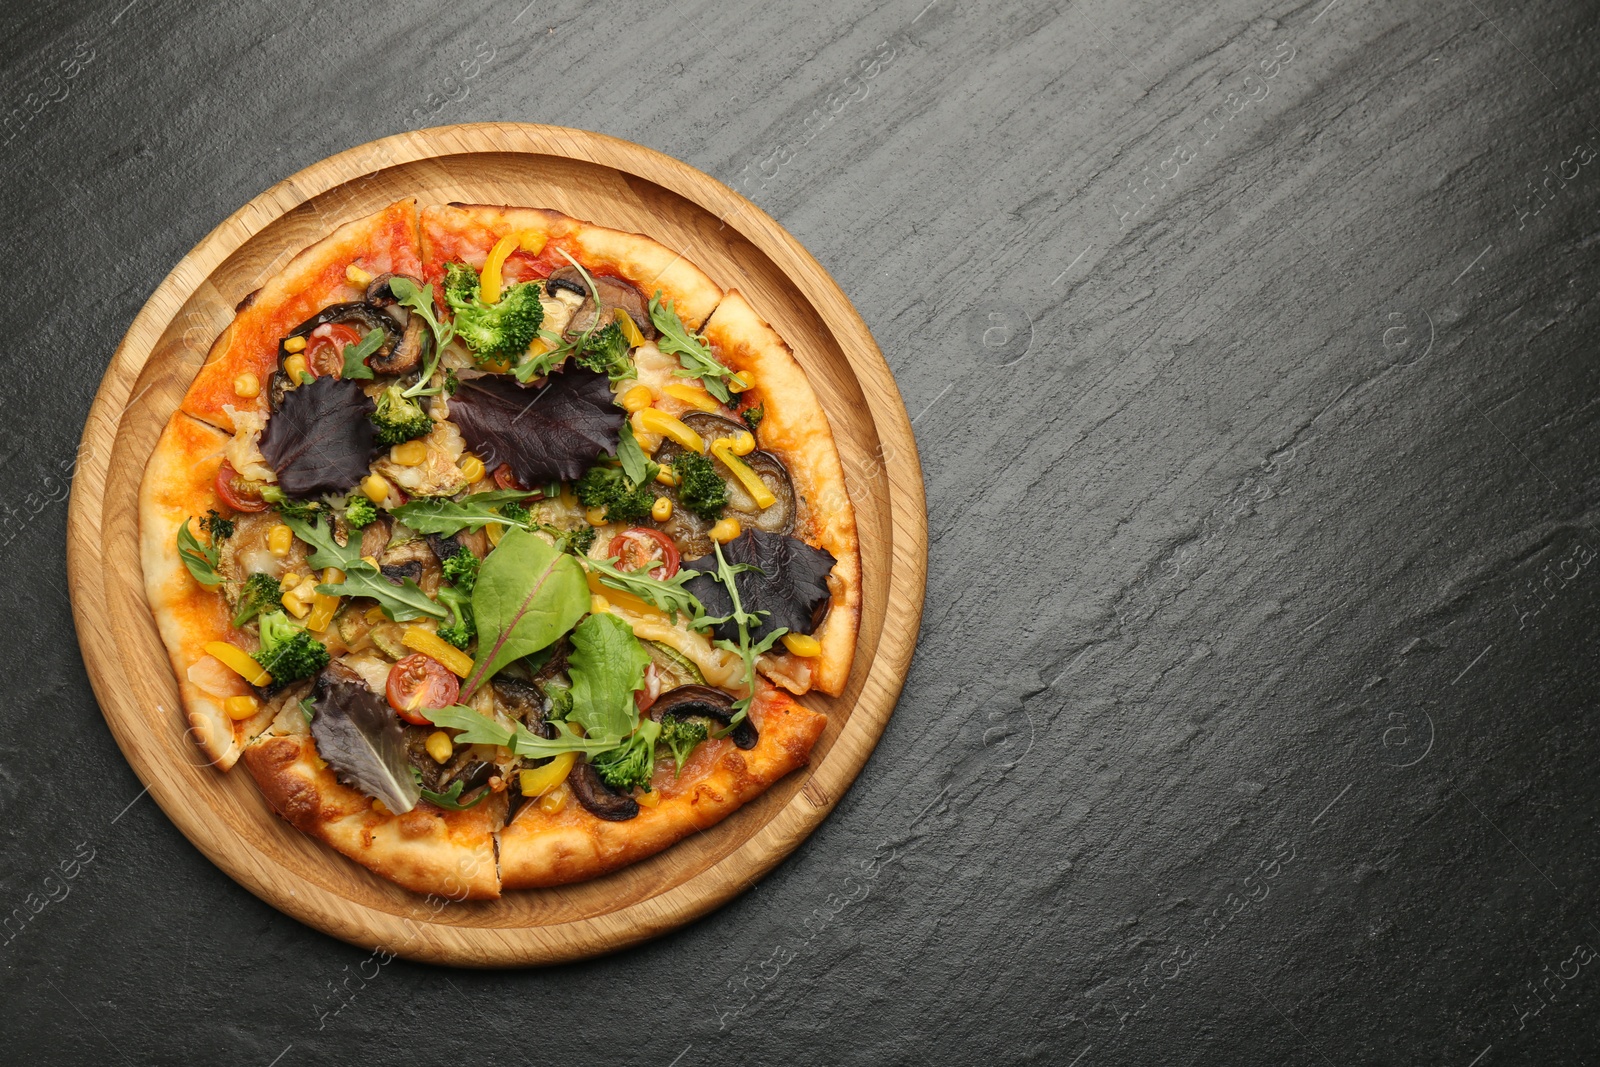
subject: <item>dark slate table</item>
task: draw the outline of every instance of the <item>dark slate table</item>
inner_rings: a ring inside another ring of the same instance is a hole
[[[965,0],[859,5],[432,4],[428,14],[346,4],[203,5],[185,0],[117,0],[71,5],[7,4],[1,20],[7,422],[0,426],[6,636],[0,740],[2,1046],[16,1063],[792,1064],[1555,1064],[1600,1057],[1596,845],[1600,465],[1594,461],[1600,373],[1592,356],[1600,180],[1594,4],[1460,0],[1067,4]],[[342,148],[416,126],[492,118],[595,128],[677,156],[747,193],[833,270],[880,340],[916,423],[931,508],[931,575],[919,652],[897,712],[864,774],[821,829],[766,881],[719,913],[646,947],[584,965],[471,974],[372,958],[274,912],[213,868],[142,794],[98,713],[76,647],[64,580],[65,485],[91,395],[115,343],[166,270],[218,221],[271,183]]]

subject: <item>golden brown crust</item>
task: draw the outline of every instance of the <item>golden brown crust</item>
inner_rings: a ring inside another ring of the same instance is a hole
[[[543,277],[568,263],[561,253],[569,254],[590,272],[628,280],[648,298],[658,289],[671,300],[683,321],[695,326],[704,321],[721,299],[721,288],[684,256],[644,235],[607,228],[548,209],[452,204],[428,206],[422,210],[421,223],[424,276],[430,283],[441,280],[446,262],[461,261],[480,268],[496,242],[505,235],[528,231],[544,235],[547,243],[537,255],[514,250],[504,263],[503,277],[512,283]]]
[[[504,816],[505,800],[496,797],[461,812],[444,811],[424,801],[402,816],[378,812],[366,796],[339,783],[317,754],[309,736],[302,735],[261,736],[244,749],[244,763],[275,810],[299,830],[322,841],[354,861],[408,889],[453,900],[498,898],[500,889],[492,834]]]
[[[330,304],[361,299],[364,290],[350,283],[344,273],[352,263],[375,276],[387,272],[421,276],[416,199],[408,198],[366,217],[344,224],[324,239],[304,249],[279,272],[241,302],[234,320],[219,336],[180,407],[197,418],[231,431],[235,425],[225,407],[264,404],[265,400],[241,401],[232,388],[236,377],[246,371],[256,374],[263,388],[276,368],[279,340],[312,315]]]
[[[572,799],[553,816],[534,803],[526,803],[500,835],[500,859],[503,889],[557,886],[597,877],[649,857],[698,831],[714,825],[808,761],[810,751],[826,725],[826,716],[803,707],[782,691],[766,685],[750,710],[760,738],[753,750],[740,751],[727,739],[701,743],[679,777],[674,775],[670,761],[656,773],[652,786],[662,797],[657,807],[641,807],[639,815],[622,823],[600,820]]]
[[[241,745],[267,725],[272,715],[265,709],[250,719],[236,723],[223,710],[224,698],[253,692],[246,682],[205,653],[206,642],[238,640],[224,596],[195,582],[178,556],[175,539],[184,522],[219,507],[213,484],[228,435],[179,411],[174,413],[148,462],[140,491],[140,546],[147,598],[174,670],[192,738],[212,763],[226,771],[238,760]],[[203,544],[207,535],[194,528],[193,532]]]
[[[822,643],[822,652],[813,665],[811,679],[814,687],[837,697],[844,689],[853,660],[861,606],[861,565],[854,511],[845,484],[843,469],[826,414],[792,351],[737,290],[729,290],[703,329],[703,335],[722,364],[750,375],[754,382],[751,396],[740,397],[746,404],[760,404],[765,411],[756,433],[761,448],[776,453],[787,467],[796,490],[804,500],[810,519],[808,542],[829,551],[837,560],[829,581],[833,595],[827,617],[814,635]]]

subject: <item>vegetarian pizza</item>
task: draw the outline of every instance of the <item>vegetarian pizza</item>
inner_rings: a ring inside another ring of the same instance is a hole
[[[460,900],[593,878],[649,856],[723,818],[805,763],[826,722],[796,696],[844,691],[854,653],[862,579],[854,516],[828,421],[791,350],[745,298],[656,241],[542,209],[400,201],[311,245],[241,304],[159,440],[141,487],[141,547],[148,599],[170,656],[193,740],[220,770],[242,761],[274,808],[293,825],[399,885]]]

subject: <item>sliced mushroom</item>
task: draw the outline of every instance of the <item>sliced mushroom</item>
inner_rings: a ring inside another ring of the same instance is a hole
[[[442,574],[439,562],[425,540],[416,538],[387,547],[378,557],[380,572],[394,584],[400,585],[407,579],[414,581],[430,595],[436,590]]]
[[[759,508],[738,480],[720,469],[729,487],[729,501],[723,516],[738,518],[742,527],[758,529],[765,532],[792,535],[797,521],[797,498],[786,467],[774,454],[756,450],[741,458],[773,492],[776,502],[766,509]],[[684,557],[691,560],[712,552],[709,532],[715,521],[702,518],[686,508],[676,508],[662,529],[677,541]],[[748,428],[738,422],[710,412],[692,412],[680,417],[682,421],[708,441],[718,437],[734,436]],[[662,465],[668,465],[685,449],[670,440],[663,443],[653,458]]]
[[[576,267],[568,266],[554,271],[546,281],[546,291],[552,294],[563,289],[583,297],[583,301],[575,311],[563,334],[564,340],[574,340],[592,327],[603,328],[613,321],[612,309],[622,308],[647,340],[654,340],[656,332],[648,313],[648,302],[641,292],[629,282],[609,276],[591,274],[599,296],[598,321],[594,295]]]
[[[613,790],[600,779],[597,773],[585,758],[580,758],[574,765],[566,780],[581,805],[597,817],[609,821],[626,821],[639,815],[639,805],[634,799]]]
[[[663,693],[651,707],[649,715],[658,722],[668,717],[680,719],[711,718],[726,727],[731,721],[733,713],[733,697],[722,691],[705,685],[686,685]],[[736,747],[742,750],[752,749],[760,738],[755,727],[747,716],[730,734]]]
[[[544,698],[536,686],[505,675],[500,675],[491,681],[491,689],[498,708],[512,719],[522,722],[532,732],[547,739],[553,739],[556,735],[555,728],[544,721]],[[529,798],[524,797],[516,782],[516,777],[508,770],[506,777],[509,783],[507,821],[511,819]],[[548,758],[523,761],[519,766],[536,767],[549,762]]]
[[[382,307],[368,302],[350,302],[330,305],[297,326],[278,343],[278,367],[269,385],[269,405],[275,412],[291,385],[283,366],[290,354],[284,345],[290,338],[307,337],[318,327],[330,323],[339,323],[351,326],[364,335],[374,328],[384,330],[384,343],[368,360],[368,365],[378,373],[389,374],[401,373],[419,364],[421,355],[421,333],[413,334],[410,324],[404,329]],[[413,316],[418,329],[422,325],[417,317]]]
[[[365,294],[365,301],[370,304],[387,308],[398,303],[390,284],[393,278],[400,277],[410,281],[420,289],[425,290],[423,283],[419,278],[409,275],[386,272],[376,277],[368,284]]]

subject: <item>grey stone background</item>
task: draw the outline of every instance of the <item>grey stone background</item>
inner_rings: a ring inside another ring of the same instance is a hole
[[[174,1064],[975,1064],[1556,1064],[1600,1060],[1596,818],[1597,378],[1593,347],[1600,180],[1595,5],[1554,0],[1271,0],[740,4],[508,3],[202,5],[188,0],[5,5],[0,17],[6,270],[0,513],[6,636],[0,667],[0,911],[0,1045],[17,1063]],[[234,208],[284,176],[344,148],[419,125],[519,119],[595,129],[673,154],[748,194],[831,269],[879,339],[916,422],[930,505],[931,573],[920,649],[896,715],[862,777],[815,836],[748,895],[691,927],[618,957],[544,970],[476,974],[374,959],[272,911],[213,868],[142,794],[97,711],[75,644],[64,577],[65,492],[81,427],[104,364],[137,310],[175,261]]]

